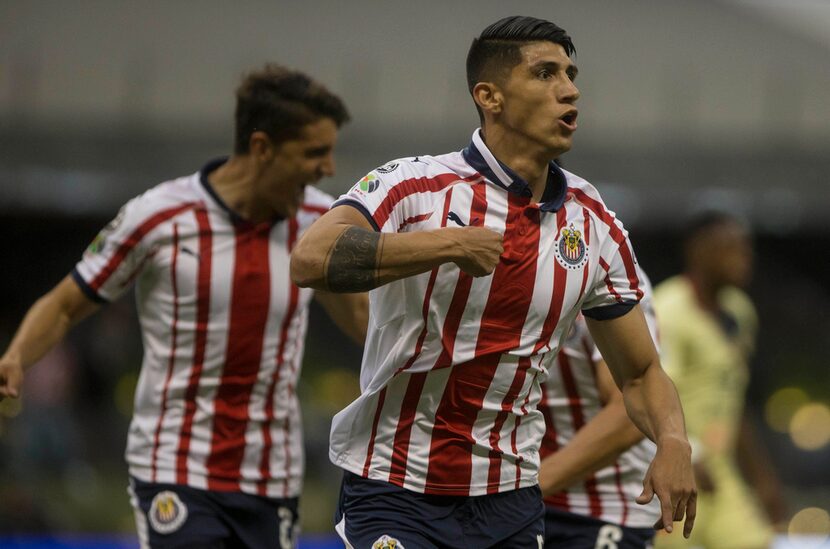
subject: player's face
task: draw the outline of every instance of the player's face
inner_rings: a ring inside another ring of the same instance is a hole
[[[752,270],[753,254],[750,235],[742,225],[735,223],[726,223],[715,228],[709,235],[703,245],[706,252],[706,267],[711,277],[720,285],[730,285],[744,288],[750,281]]]
[[[753,256],[751,239],[747,231],[740,224],[726,224],[719,231],[720,250],[718,266],[721,279],[728,284],[740,287],[745,287],[751,279]]]
[[[574,83],[577,69],[560,45],[545,41],[528,43],[521,48],[522,61],[514,67],[502,88],[504,100],[501,120],[516,137],[522,137],[547,152],[551,159],[569,150],[572,145],[572,136],[576,129],[577,110],[574,105],[580,94]]]
[[[332,176],[336,168],[333,155],[337,136],[337,127],[334,121],[329,118],[322,118],[307,125],[302,129],[298,138],[286,141],[276,146],[274,154],[267,169],[262,197],[270,202],[274,210],[282,216],[289,217],[295,215],[303,199],[305,186],[318,182],[323,176]]]

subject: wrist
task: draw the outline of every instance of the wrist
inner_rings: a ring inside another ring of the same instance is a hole
[[[665,447],[669,446],[675,449],[684,450],[691,458],[692,452],[692,447],[687,437],[683,434],[667,434],[657,437],[656,444],[660,447]]]
[[[458,229],[450,227],[438,229],[432,231],[433,236],[437,238],[437,243],[439,247],[437,251],[438,257],[444,262],[454,262],[467,259],[465,249],[457,237],[456,233]]]

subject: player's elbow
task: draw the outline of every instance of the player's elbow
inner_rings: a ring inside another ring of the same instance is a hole
[[[324,271],[325,255],[314,249],[314,247],[305,243],[307,239],[303,239],[297,245],[291,254],[290,259],[290,275],[292,280],[297,286],[305,288],[308,287],[321,290],[326,290]]]

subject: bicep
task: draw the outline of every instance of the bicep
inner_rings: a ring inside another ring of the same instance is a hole
[[[642,311],[638,305],[634,307],[626,314],[616,318],[604,320],[585,318],[592,336],[609,367],[611,373],[618,386],[622,386],[625,381],[637,377],[651,364],[660,361]]]
[[[364,214],[355,207],[348,204],[337,205],[327,212],[311,225],[304,235],[302,240],[318,237],[330,232],[335,231],[338,233],[348,226],[355,226],[374,231],[374,228]]]

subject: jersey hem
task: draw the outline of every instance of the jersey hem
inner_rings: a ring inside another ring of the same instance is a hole
[[[175,479],[175,471],[156,469],[156,480],[152,480],[152,470],[147,467],[129,466],[128,471],[129,475],[143,482],[148,483],[183,485],[191,488],[216,492],[241,493],[256,495],[261,495],[257,488],[261,485],[261,480],[241,479],[234,484],[238,484],[238,488],[231,489],[227,488],[208,488],[209,483],[230,484],[227,479],[212,478],[206,475],[187,473],[188,481],[183,483],[172,480],[158,480],[160,476],[166,478],[172,474]],[[289,498],[300,497],[301,493],[302,480],[297,478],[291,479],[271,479],[266,484],[266,497],[273,498]],[[289,487],[288,491],[285,489],[286,481]]]
[[[597,320],[611,320],[625,315],[639,303],[636,301],[623,301],[623,302],[611,305],[597,307],[585,310],[581,310],[584,316]]]
[[[383,478],[373,477],[371,468],[368,476],[364,474],[364,467],[350,462],[347,457],[330,452],[329,457],[333,464],[362,478],[383,482],[416,493],[439,496],[460,496],[471,497],[509,492],[538,485],[538,479],[523,479],[519,480],[518,487],[515,479],[501,483],[496,487],[485,484],[481,485],[474,484],[459,486],[459,485],[428,489],[424,487],[417,487],[410,484],[390,481],[387,477]],[[494,487],[496,491],[492,492]]]
[[[103,297],[89,285],[77,269],[77,266],[71,270],[71,276],[85,296],[96,303],[103,304],[109,303],[109,301]]]
[[[366,207],[358,201],[350,198],[342,198],[333,203],[330,209],[343,205],[351,206],[359,211],[364,216],[374,229],[375,231],[380,232],[380,228]]]

